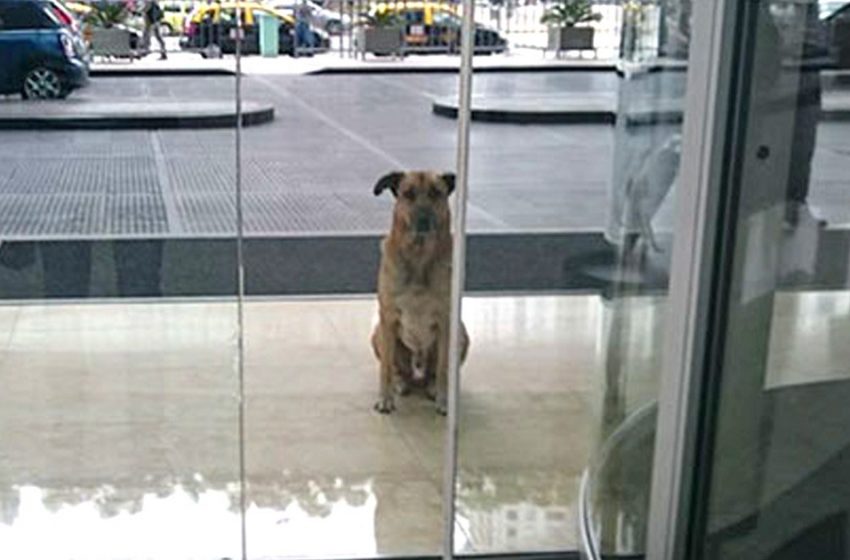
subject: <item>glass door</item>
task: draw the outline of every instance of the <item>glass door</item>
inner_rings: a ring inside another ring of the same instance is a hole
[[[740,84],[740,102],[728,133],[731,147],[722,219],[725,227],[716,261],[720,273],[713,291],[716,315],[710,325],[711,350],[707,353],[701,429],[697,436],[698,465],[688,548],[694,558],[847,558],[850,553],[847,488],[844,475],[848,470],[847,397],[850,393],[845,346],[850,337],[847,320],[847,180],[840,170],[846,167],[846,126],[837,119],[846,86],[835,78],[841,49],[841,11],[824,17],[817,2],[760,2],[736,14],[744,39],[732,63]]]
[[[847,402],[849,391],[846,348],[850,335],[847,322],[848,218],[846,126],[840,119],[847,85],[842,82],[843,12],[814,1],[773,2],[722,2],[696,10],[712,22],[713,33],[704,35],[705,76],[714,76],[705,99],[710,119],[699,133],[703,141],[691,161],[703,172],[696,177],[690,202],[678,208],[694,242],[674,254],[674,300],[680,307],[662,383],[660,417],[655,456],[649,552],[653,558],[847,558],[850,554],[846,473],[848,469]]]

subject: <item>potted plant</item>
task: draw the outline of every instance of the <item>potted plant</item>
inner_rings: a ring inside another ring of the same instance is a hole
[[[402,54],[404,43],[404,21],[398,13],[391,9],[379,10],[366,17],[365,23],[359,26],[357,41],[362,53],[372,53],[378,55],[389,55]]]
[[[85,34],[89,38],[92,54],[101,56],[122,58],[135,56],[138,45],[133,45],[135,33],[125,25],[129,16],[129,12],[126,5],[121,2],[114,2],[102,1],[91,4],[91,10],[84,16],[84,23],[86,27]]]
[[[124,23],[128,16],[128,11],[126,5],[122,3],[106,2],[96,2],[91,5],[91,9],[85,17],[85,22],[93,25],[97,27],[110,28],[117,26]]]
[[[593,50],[594,31],[593,27],[576,27],[580,24],[593,22],[601,20],[601,14],[592,12],[592,5],[590,0],[559,0],[546,10],[540,22],[549,25],[549,48],[558,52],[568,50]]]

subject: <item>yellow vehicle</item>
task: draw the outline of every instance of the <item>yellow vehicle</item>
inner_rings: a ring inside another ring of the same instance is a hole
[[[165,1],[160,4],[163,11],[163,18],[160,23],[162,33],[168,35],[178,35],[182,33],[186,24],[187,19],[195,8],[196,4],[194,1]]]
[[[237,2],[225,2],[223,3],[200,4],[193,10],[190,16],[190,23],[198,24],[205,20],[222,21],[235,21],[235,14]],[[295,21],[293,16],[277,10],[259,2],[239,2],[238,4],[242,11],[243,25],[254,25],[256,21],[256,16],[260,14],[268,15],[277,18],[283,22],[294,25]]]
[[[236,7],[240,7],[244,38],[242,42],[242,53],[247,54],[259,54],[259,33],[258,16],[272,17],[278,21],[279,41],[279,53],[284,54],[294,54],[294,38],[295,18],[291,15],[280,11],[259,2],[226,2],[221,3],[199,5],[190,15],[180,44],[182,49],[202,51],[212,44],[217,44],[223,53],[231,54],[235,52]],[[313,52],[328,51],[330,42],[327,33],[310,28]]]
[[[92,11],[91,6],[82,3],[70,1],[64,1],[63,3],[77,18],[81,19]]]
[[[384,19],[391,15],[397,16],[406,27],[406,34],[405,41],[408,46],[425,46],[431,43],[449,44],[455,42],[458,29],[448,29],[452,26],[441,25],[448,19],[459,19],[455,5],[446,3],[417,1],[409,2],[399,1],[401,2],[384,2],[376,4],[372,11],[373,16],[377,19]]]
[[[455,3],[448,3],[414,0],[412,1],[384,2],[378,3],[372,8],[369,19],[375,21],[386,20],[394,16],[405,29],[404,38],[405,45],[404,50],[410,52],[456,52],[460,47],[460,36],[462,25],[462,19]],[[486,54],[506,51],[508,42],[496,31],[480,25],[475,25],[475,53]]]

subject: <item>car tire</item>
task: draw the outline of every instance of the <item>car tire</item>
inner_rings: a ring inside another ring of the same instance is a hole
[[[24,78],[21,94],[24,99],[61,99],[67,97],[69,90],[63,82],[61,75],[56,71],[46,67],[41,66],[34,68],[28,72]]]

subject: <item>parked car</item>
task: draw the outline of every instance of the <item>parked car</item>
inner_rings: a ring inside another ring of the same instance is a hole
[[[180,42],[181,48],[185,50],[201,50],[204,57],[204,50],[212,44],[217,44],[223,53],[232,54],[236,49],[236,42],[234,38],[236,25],[236,3],[226,2],[219,4],[206,4],[199,7],[192,13]],[[258,16],[263,15],[275,18],[279,24],[279,53],[284,54],[294,54],[295,20],[293,16],[281,12],[263,4],[252,2],[243,2],[239,4],[242,13],[244,37],[241,50],[245,54],[256,54],[260,53]],[[315,53],[330,49],[329,36],[323,31],[311,29],[313,49]]]
[[[369,14],[369,18],[374,19],[386,18],[387,14],[395,14],[404,23],[405,51],[436,52],[459,52],[461,44],[462,19],[450,4],[432,2],[410,1],[398,3],[378,3]],[[507,51],[507,41],[495,30],[476,23],[475,29],[474,50],[475,54],[487,54]]]
[[[341,14],[337,11],[333,11],[325,8],[312,0],[307,0],[307,4],[310,10],[310,25],[318,29],[322,29],[331,35],[337,35],[349,29],[351,24],[351,17],[347,14]],[[275,9],[287,14],[294,14],[295,8],[300,4],[300,0],[286,0],[279,1],[274,4]]]
[[[60,0],[51,0],[50,5],[55,14],[62,24],[69,28],[78,35],[81,31],[80,22],[71,9],[64,3]]]
[[[81,22],[74,12],[61,0],[49,0],[50,7],[61,23],[72,32],[75,43],[75,50],[83,54],[88,63],[91,55],[87,50],[82,34]]]
[[[64,98],[72,91],[86,84],[89,76],[88,57],[81,42],[76,39],[72,28],[64,24],[57,15],[51,2],[44,0],[0,0],[0,94],[20,93],[25,99],[49,99]]]

